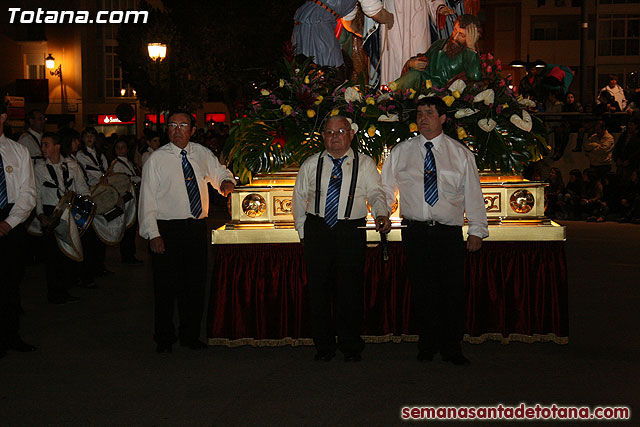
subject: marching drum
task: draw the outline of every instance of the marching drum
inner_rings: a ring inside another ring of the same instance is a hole
[[[107,184],[115,188],[118,193],[120,197],[123,197],[128,190],[129,192],[131,185],[131,180],[129,176],[123,173],[114,173],[106,177]]]
[[[102,184],[97,186],[92,190],[91,195],[92,199],[96,206],[95,213],[98,215],[103,215],[108,212],[112,210],[116,205],[120,197],[118,191],[110,185]]]
[[[88,197],[75,194],[74,195],[70,205],[71,215],[79,230],[80,235],[82,236],[92,223],[96,210],[96,204]]]

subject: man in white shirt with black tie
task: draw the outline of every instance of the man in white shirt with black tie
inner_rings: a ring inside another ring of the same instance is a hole
[[[442,128],[446,118],[446,105],[439,97],[426,97],[417,102],[417,123],[421,134],[400,143],[393,148],[382,169],[382,178],[388,205],[393,204],[399,191],[400,201],[400,213],[403,219],[402,241],[407,261],[408,275],[412,290],[412,310],[420,336],[418,361],[430,361],[437,352],[441,353],[442,360],[465,366],[471,362],[461,352],[461,342],[464,332],[465,307],[464,298],[464,244],[462,232],[465,211],[469,224],[466,249],[471,252],[479,251],[483,238],[488,237],[488,225],[475,157],[464,145],[444,134]]]
[[[19,284],[22,278],[25,258],[24,249],[26,234],[23,223],[28,218],[36,203],[36,191],[33,168],[33,164],[28,151],[25,147],[8,138],[3,134],[4,124],[7,119],[6,106],[0,97],[0,270],[3,276],[0,282],[0,358],[5,357],[7,349],[22,352],[36,351],[35,347],[22,341],[19,334],[20,299]]]
[[[28,149],[32,160],[37,160],[43,158],[41,150],[41,141],[46,122],[46,118],[40,110],[32,110],[28,113],[27,118],[29,125],[25,133],[23,133],[17,141]]]
[[[168,135],[171,143],[157,149],[149,157],[143,168],[139,208],[139,234],[150,241],[154,277],[155,299],[155,339],[158,353],[171,353],[173,343],[179,338],[181,345],[195,350],[204,349],[207,345],[199,340],[204,298],[204,288],[206,279],[208,239],[205,219],[208,213],[209,202],[207,184],[209,183],[225,197],[233,191],[236,182],[233,176],[206,147],[189,141],[196,130],[194,116],[188,112],[179,110],[170,114],[168,120]],[[180,323],[177,338],[173,322],[173,308],[177,297]]]
[[[304,246],[304,253],[307,269],[307,277],[311,298],[313,340],[317,351],[315,360],[330,361],[335,355],[336,347],[343,353],[346,361],[360,361],[364,343],[360,336],[363,316],[363,281],[366,239],[367,200],[371,206],[376,229],[386,233],[391,227],[380,177],[375,162],[368,156],[356,153],[350,146],[355,133],[347,119],[340,116],[333,116],[327,120],[323,133],[325,150],[308,158],[302,165],[297,177],[292,199],[295,227]],[[335,292],[335,329],[332,325],[330,304]]]

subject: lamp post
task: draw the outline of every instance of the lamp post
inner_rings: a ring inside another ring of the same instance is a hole
[[[46,68],[49,70],[51,76],[56,76],[60,79],[61,93],[61,104],[63,101],[64,95],[62,85],[62,76],[61,65],[60,63],[56,69],[55,64],[55,59],[50,52],[45,59]]]
[[[165,59],[166,55],[167,48],[166,44],[156,42],[152,43],[148,43],[148,54],[151,59],[155,62],[156,74],[156,95],[158,99],[157,111],[156,112],[156,130],[160,133],[160,118],[159,95],[159,77],[160,63]]]

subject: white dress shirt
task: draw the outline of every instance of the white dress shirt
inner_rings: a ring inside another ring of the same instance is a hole
[[[118,156],[116,161],[112,170],[113,173],[121,173],[125,174],[130,177],[132,183],[138,184],[141,179],[137,172],[136,168],[130,160],[125,156]]]
[[[91,186],[97,185],[104,172],[100,169],[100,165],[96,162],[100,162],[104,171],[108,170],[108,165],[107,160],[104,154],[100,155],[100,158],[98,158],[95,148],[89,147],[85,147],[90,156],[81,150],[76,153],[76,160],[82,168],[87,178],[87,184]]]
[[[19,143],[27,148],[29,152],[32,159],[41,159],[43,155],[41,149],[41,139],[43,134],[38,132],[33,129],[29,128],[26,132],[22,134],[18,140],[18,144]]]
[[[25,147],[10,139],[4,135],[0,135],[0,154],[2,158],[7,189],[8,203],[13,203],[14,205],[5,221],[13,228],[26,220],[29,216],[36,204],[36,191],[33,166],[29,152]]]
[[[60,161],[56,165],[48,159],[37,161],[34,167],[35,171],[37,194],[36,215],[44,214],[43,205],[49,205],[56,206],[59,201],[58,194],[63,195],[68,191],[73,191],[80,195],[89,195],[89,190],[79,165],[75,161],[61,157]],[[56,184],[49,171],[47,165],[51,165],[55,172],[57,179],[57,188],[48,187],[43,184],[46,182]],[[64,183],[64,168],[68,169],[68,182]]]
[[[160,236],[156,220],[166,220],[194,218],[191,212],[189,199],[183,173],[181,149],[172,143],[168,143],[152,153],[143,168],[139,207],[139,234],[146,239],[151,239]],[[210,183],[218,192],[223,181],[236,182],[231,172],[219,162],[209,149],[197,143],[189,142],[186,148],[187,158],[192,166],[199,187],[202,210],[199,220],[208,216],[209,199],[207,184]]]
[[[620,107],[621,111],[625,111],[627,105],[627,101],[625,96],[624,91],[620,86],[616,84],[616,85],[613,89],[607,85],[600,90],[598,94],[602,92],[602,91],[606,91],[610,93],[618,103]],[[599,100],[597,100],[597,104],[600,104]]]
[[[147,149],[141,156],[141,163],[143,167],[150,155],[154,151],[151,147],[147,147]]]
[[[465,210],[469,224],[468,234],[484,238],[489,236],[487,217],[474,155],[465,147],[455,140],[442,133],[430,141],[434,144],[432,151],[435,159],[437,174],[438,200],[434,206],[429,206],[424,197],[424,161],[427,149],[424,145],[427,141],[424,136],[419,135],[402,142],[393,148],[382,169],[382,182],[389,206],[394,202],[399,191],[400,197],[400,215],[406,219],[420,221],[433,220],[446,225],[463,226]]]
[[[328,186],[334,164],[327,152],[323,151],[312,156],[303,163],[298,173],[293,192],[292,203],[296,229],[301,239],[304,239],[304,225],[307,212],[324,217]],[[350,219],[358,219],[366,217],[368,210],[366,204],[367,200],[371,206],[374,218],[382,215],[387,217],[388,211],[381,185],[381,179],[375,163],[370,157],[360,154],[359,159],[357,183],[351,215]],[[338,219],[344,219],[351,181],[354,153],[350,148],[345,155],[345,159],[342,164],[342,180],[338,208]],[[323,155],[319,212],[315,212],[316,173],[319,154]]]

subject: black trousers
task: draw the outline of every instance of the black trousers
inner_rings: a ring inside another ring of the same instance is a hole
[[[464,291],[464,243],[461,227],[438,224],[431,226],[424,222],[410,221],[406,220],[402,223],[408,227],[402,229],[402,237],[404,252],[407,258],[407,266],[412,295],[412,311],[416,328],[420,336],[418,347],[422,351],[434,354],[438,352],[448,355],[460,354],[461,350],[460,343],[463,337],[465,316]]]
[[[366,230],[357,228],[366,224],[366,219],[352,220],[340,220],[332,229],[325,223],[323,218],[313,215],[307,215],[304,228],[304,254],[311,300],[312,320],[312,333],[315,347],[319,353],[333,352],[336,348],[336,331],[338,338],[338,348],[344,353],[360,353],[364,347],[364,341],[360,338],[363,315],[363,283],[366,242]],[[331,304],[334,297],[335,327],[333,325],[331,313]]]
[[[19,285],[24,273],[26,232],[24,226],[21,224],[11,230],[6,236],[0,237],[0,271],[2,275],[0,282],[0,350],[6,349],[13,341],[19,338],[19,316],[21,311],[20,300]]]
[[[120,250],[121,258],[122,262],[134,260],[136,250],[135,241],[137,233],[137,220],[132,226],[125,230],[123,237],[120,243]]]
[[[81,267],[81,277],[83,281],[88,282],[92,281],[95,276],[105,268],[104,264],[106,252],[106,244],[102,242],[94,230],[93,226],[90,226],[85,232],[81,238],[84,254],[84,260]]]
[[[175,327],[173,322],[174,306],[177,299],[179,318],[179,340],[184,343],[199,339],[201,322],[203,313],[204,293],[207,270],[208,246],[207,229],[205,220],[186,219],[182,220],[157,221],[160,234],[164,242],[165,254],[152,253],[152,260],[155,296],[155,331],[154,338],[157,343],[172,343],[176,341]]]

